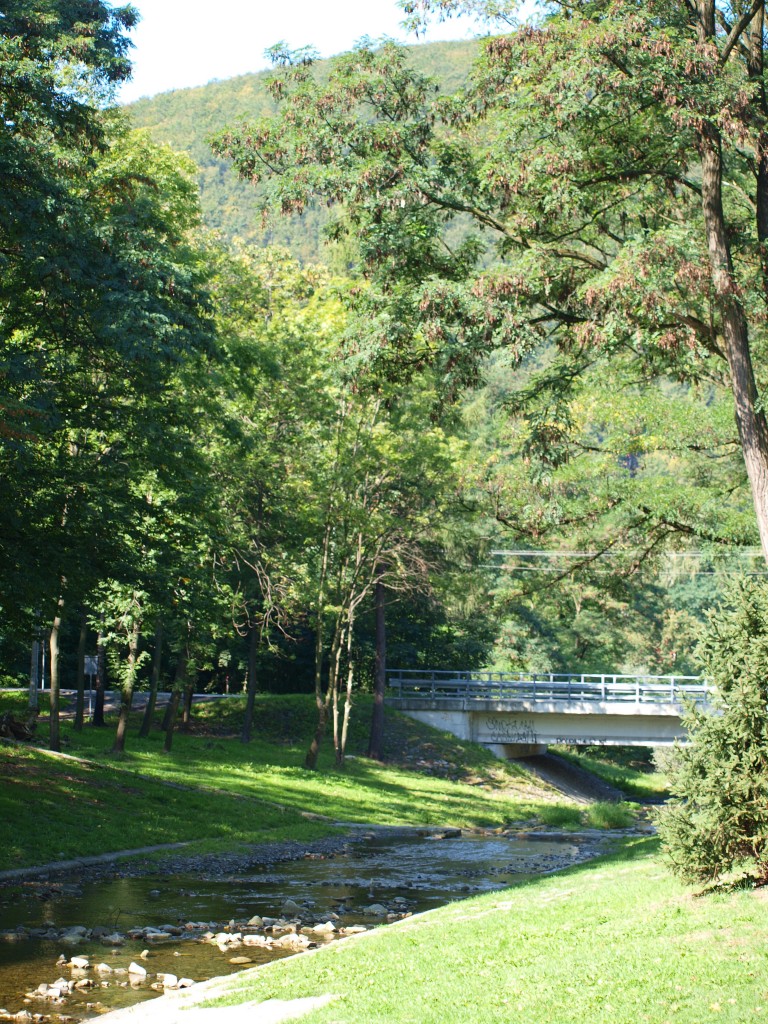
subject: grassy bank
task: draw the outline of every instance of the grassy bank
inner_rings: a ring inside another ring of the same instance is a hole
[[[334,768],[330,737],[326,740],[319,771],[311,773],[300,766],[313,725],[312,703],[308,697],[263,697],[259,700],[253,741],[245,745],[238,740],[244,705],[239,699],[198,706],[190,733],[176,735],[171,753],[162,753],[163,737],[157,730],[146,740],[138,740],[138,716],[130,727],[126,753],[118,759],[109,754],[114,729],[88,726],[78,735],[65,721],[61,735],[66,756],[60,758],[27,746],[0,744],[0,815],[14,825],[10,841],[0,846],[0,870],[174,841],[211,840],[227,845],[291,838],[309,840],[332,830],[330,822],[346,821],[379,824],[447,825],[463,827],[498,826],[534,819],[557,826],[578,827],[584,812],[556,798],[513,764],[498,761],[487,751],[394,714],[387,717],[387,764],[378,764],[360,756],[367,739],[367,707],[359,707],[350,742],[351,756],[343,772]],[[307,811],[328,821],[307,820]],[[40,725],[40,743],[44,742],[45,724]]]
[[[659,1024],[699,1024],[711,1021],[738,1023],[768,1018],[768,905],[765,891],[741,891],[698,898],[668,875],[656,851],[655,840],[637,840],[621,854],[497,893],[463,901],[365,936],[362,940],[339,944],[238,976],[228,993],[208,1005],[235,1005],[246,1001],[334,994],[334,1002],[302,1019],[309,1024],[443,1024],[473,1020],[477,1024]]]
[[[596,775],[620,790],[631,799],[641,801],[657,801],[668,795],[668,781],[655,762],[653,749],[645,747],[577,746],[558,746],[551,749],[560,756]]]

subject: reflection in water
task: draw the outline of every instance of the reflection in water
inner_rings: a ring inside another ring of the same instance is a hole
[[[336,912],[341,926],[381,922],[365,910],[374,902],[404,912],[420,912],[472,894],[504,887],[523,878],[551,871],[594,855],[596,848],[571,838],[523,839],[497,835],[470,835],[436,840],[393,831],[351,844],[346,853],[327,858],[290,861],[233,876],[172,875],[87,881],[86,874],[57,882],[29,881],[0,891],[0,929],[84,926],[103,926],[124,935],[132,928],[207,921],[214,931],[231,922],[245,922],[254,916],[280,917],[283,902],[289,898],[316,917]],[[0,941],[0,1007],[12,1013],[24,1008],[42,1013],[59,1011],[80,1019],[98,1014],[100,1006],[112,1008],[156,995],[146,983],[133,986],[126,975],[110,975],[106,988],[94,972],[95,988],[71,995],[59,1008],[38,1000],[25,1005],[24,993],[71,973],[56,963],[60,956],[87,955],[92,965],[103,961],[116,970],[126,969],[147,947],[147,940],[129,941],[115,949],[90,940],[71,945],[59,940]],[[250,947],[231,951],[172,935],[161,943],[152,942],[143,963],[151,978],[161,972],[202,980],[287,955],[286,951]],[[231,964],[230,959],[242,953],[251,964]]]

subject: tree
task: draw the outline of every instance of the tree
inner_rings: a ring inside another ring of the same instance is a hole
[[[688,743],[677,745],[665,762],[673,797],[658,816],[659,833],[673,869],[688,881],[711,882],[733,869],[756,870],[758,883],[768,882],[768,724],[765,711],[768,704],[768,685],[765,668],[768,658],[768,587],[763,580],[746,578],[731,588],[726,604],[712,612],[699,651],[705,672],[713,687],[713,712],[690,708],[685,718]]]
[[[4,6],[0,23],[0,176],[4,182],[0,198],[0,469],[5,499],[0,517],[0,551],[4,567],[0,600],[7,620],[29,635],[39,613],[53,622],[51,655],[56,659],[61,584],[36,557],[45,550],[45,513],[36,500],[42,487],[50,488],[50,460],[41,459],[40,441],[51,424],[50,379],[45,371],[74,340],[66,325],[76,305],[74,298],[87,258],[79,248],[81,204],[75,187],[92,155],[104,148],[109,120],[101,109],[116,85],[130,74],[128,33],[138,18],[132,7],[115,8],[98,0],[86,3],[61,0],[41,6],[28,0],[12,0]],[[58,746],[54,692],[51,742]],[[84,299],[89,288],[80,286],[79,295]]]
[[[768,165],[763,64],[763,2],[723,7],[710,2],[578,2],[551,5],[543,22],[488,40],[470,82],[453,97],[435,96],[432,83],[410,69],[405,52],[392,44],[362,47],[335,60],[328,79],[316,79],[305,58],[275,50],[281,68],[271,88],[281,107],[277,117],[222,133],[215,144],[248,180],[267,182],[265,206],[285,212],[301,211],[315,201],[337,204],[340,213],[331,233],[358,238],[362,267],[373,285],[360,296],[360,313],[351,345],[358,361],[403,378],[427,362],[438,369],[449,395],[476,378],[481,357],[501,346],[519,363],[546,345],[562,353],[545,381],[560,411],[569,408],[569,384],[591,365],[594,351],[631,368],[635,382],[670,380],[728,388],[763,551],[768,558],[768,430],[761,404],[768,227]],[[479,0],[404,0],[403,7],[416,18],[431,11],[508,17],[513,5]],[[445,244],[447,226],[460,221],[466,225],[463,241],[451,248]],[[538,441],[555,450],[563,435],[538,431]]]

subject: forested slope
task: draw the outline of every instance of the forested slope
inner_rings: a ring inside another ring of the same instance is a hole
[[[308,211],[300,217],[274,219],[265,225],[258,210],[260,193],[248,183],[240,181],[227,162],[214,156],[208,143],[209,137],[226,126],[272,113],[275,107],[266,90],[267,71],[209,83],[202,87],[170,91],[132,104],[127,108],[134,126],[149,130],[154,141],[168,144],[175,150],[188,153],[199,167],[202,209],[206,223],[229,238],[237,237],[259,246],[279,245],[288,247],[294,255],[307,262],[317,258],[323,247],[321,232],[330,215],[323,209]],[[454,90],[466,76],[477,51],[477,42],[429,43],[411,48],[414,67],[436,79],[444,91]],[[326,73],[327,61],[318,65],[318,75]]]

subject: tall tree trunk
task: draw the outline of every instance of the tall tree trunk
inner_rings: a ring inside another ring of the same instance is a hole
[[[76,682],[76,703],[74,723],[74,731],[82,732],[84,720],[85,672],[85,655],[87,640],[87,615],[84,608],[81,612],[79,639],[77,653]]]
[[[56,611],[50,633],[49,641],[50,661],[50,687],[49,748],[53,751],[60,751],[61,747],[60,734],[60,687],[59,664],[59,636],[63,613],[64,603],[63,592],[58,599]]]
[[[342,627],[339,632],[338,642],[335,646],[332,677],[329,681],[329,690],[332,702],[333,734],[334,751],[336,764],[340,766],[342,759],[339,712],[339,685],[341,670],[342,651],[345,637],[345,631]]]
[[[702,202],[713,290],[721,311],[726,356],[729,367],[736,422],[753,499],[764,558],[768,561],[768,424],[761,405],[752,363],[747,320],[739,299],[722,202],[722,147],[720,133],[712,123],[705,122],[700,131],[699,140],[702,172]],[[710,0],[703,0],[705,18],[709,19]],[[714,15],[706,23],[712,25],[712,38],[714,34]]]
[[[353,639],[354,612],[350,607],[347,631],[347,674],[344,710],[340,741],[337,753],[337,763],[338,767],[344,767],[345,756],[352,703],[352,694],[354,675]]]
[[[50,690],[50,629],[43,631],[41,646],[41,691],[45,691],[47,682]]]
[[[173,735],[175,722],[182,690],[185,683],[188,656],[185,648],[179,655],[175,670],[171,698],[167,708],[163,723],[163,729],[165,733],[164,752],[169,753],[172,748]]]
[[[384,698],[386,683],[386,630],[385,607],[385,591],[380,572],[375,587],[375,656],[373,705],[368,752],[368,756],[379,761],[383,759],[384,713]]]
[[[256,664],[258,649],[258,627],[253,623],[250,630],[246,693],[246,705],[245,714],[241,736],[241,742],[246,743],[251,741],[252,727],[257,689],[257,679]]]
[[[95,694],[92,723],[96,727],[102,727],[106,724],[104,712],[106,684],[106,655],[103,628],[102,624],[97,635],[97,669],[95,685]]]
[[[323,542],[323,552],[317,602],[317,610],[315,626],[315,700],[318,717],[315,732],[305,758],[305,766],[312,770],[316,770],[319,753],[327,722],[328,702],[323,696],[322,687],[322,678],[324,647],[324,618],[325,586],[328,563],[331,532],[331,523],[326,521]]]
[[[139,733],[139,738],[145,738],[149,736],[155,711],[158,690],[162,663],[163,643],[163,625],[159,616],[156,622],[153,661],[149,693]]]
[[[327,725],[330,707],[337,687],[338,673],[339,668],[338,664],[340,647],[339,627],[337,626],[330,652],[328,672],[328,680],[325,695],[316,693],[316,703],[318,710],[318,719],[314,735],[305,762],[305,766],[313,770],[317,767],[319,752]]]
[[[189,732],[191,724],[191,715],[194,692],[194,681],[187,681],[184,687],[183,697],[182,726],[182,732],[186,733]]]
[[[137,669],[137,662],[140,631],[140,622],[138,616],[134,621],[130,634],[127,666],[121,691],[121,705],[114,743],[111,752],[115,754],[123,754],[125,747],[125,740],[134,691]]]
[[[32,642],[31,654],[30,671],[28,705],[30,712],[37,714],[39,710],[40,668],[40,643],[37,639]]]

